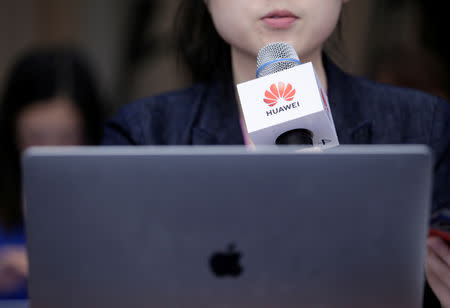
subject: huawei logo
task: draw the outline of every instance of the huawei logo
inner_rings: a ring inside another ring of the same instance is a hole
[[[272,107],[278,103],[280,99],[282,99],[287,102],[293,101],[296,91],[297,90],[293,89],[292,85],[288,83],[286,87],[285,82],[279,82],[277,87],[277,85],[273,83],[270,87],[270,91],[266,91],[265,94],[264,102],[270,106],[271,107]]]

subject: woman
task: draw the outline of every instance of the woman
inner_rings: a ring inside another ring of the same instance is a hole
[[[0,299],[10,299],[23,298],[27,296],[25,283],[28,275],[28,263],[25,246],[25,239],[23,227],[20,158],[21,153],[30,146],[45,145],[66,145],[99,144],[102,132],[102,114],[100,101],[95,84],[85,60],[77,51],[65,48],[33,50],[22,57],[15,65],[9,75],[1,102],[0,119],[1,148],[0,205]]]
[[[202,144],[243,144],[248,138],[243,122],[234,85],[255,78],[256,60],[258,50],[270,42],[285,41],[294,47],[303,62],[312,62],[323,85],[327,90],[340,144],[386,144],[415,143],[428,144],[434,150],[436,161],[435,168],[433,210],[450,207],[450,156],[450,106],[443,100],[420,92],[381,85],[364,79],[351,76],[341,71],[323,52],[325,43],[337,25],[343,4],[349,0],[289,0],[279,1],[257,0],[192,0],[182,2],[178,16],[179,28],[177,41],[182,55],[198,83],[191,88],[142,100],[124,107],[115,118],[108,123],[105,129],[104,144],[157,144],[161,145]],[[427,253],[427,278],[443,306],[450,306],[450,254],[446,245],[437,238],[429,239]]]

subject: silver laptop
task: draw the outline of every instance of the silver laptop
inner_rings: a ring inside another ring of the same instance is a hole
[[[23,159],[27,233],[30,262],[29,293],[31,297],[31,308],[82,307],[88,308],[179,307],[422,307],[425,243],[431,196],[432,158],[427,148],[420,146],[365,146],[361,147],[343,147],[323,153],[298,152],[297,148],[266,148],[255,151],[238,148],[214,147],[165,148],[153,147],[43,148],[29,150]]]

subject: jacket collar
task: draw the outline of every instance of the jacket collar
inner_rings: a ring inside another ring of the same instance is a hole
[[[370,144],[372,141],[372,126],[373,124],[371,119],[366,118],[364,111],[364,102],[362,101],[363,93],[361,93],[361,88],[357,86],[359,82],[357,78],[345,73],[339,68],[324,54],[324,64],[328,80],[328,93],[330,104],[332,114],[340,144]]]
[[[230,81],[213,83],[205,87],[205,91],[199,99],[197,117],[193,123],[192,134],[192,144],[202,145],[221,144],[227,145],[236,144],[244,144],[240,123],[238,107],[236,101],[234,91],[234,84]],[[372,121],[369,119],[365,119],[361,102],[361,90],[356,86],[357,82],[356,78],[345,73],[341,70],[324,54],[324,63],[327,74],[328,82],[328,93],[330,105],[340,144],[367,144],[371,143],[372,137]]]
[[[201,145],[243,145],[244,141],[240,121],[238,106],[236,102],[234,91],[234,84],[230,81],[213,83],[205,87],[205,92],[200,101],[196,120],[192,130],[192,144]]]

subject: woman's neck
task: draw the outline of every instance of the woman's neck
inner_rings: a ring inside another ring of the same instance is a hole
[[[237,84],[257,78],[256,77],[257,61],[256,56],[243,52],[232,47],[231,50],[232,65],[233,79],[235,84]],[[322,58],[322,50],[320,49],[308,56],[301,57],[300,59],[303,63],[312,62],[324,89],[327,90],[327,79],[325,70]]]

